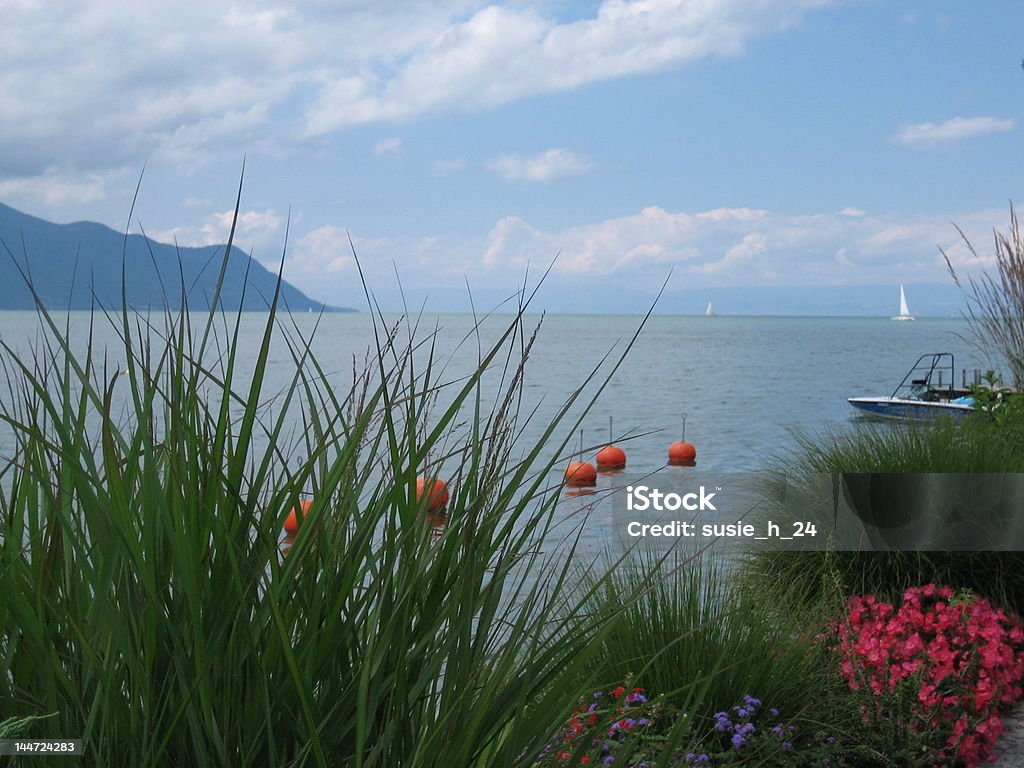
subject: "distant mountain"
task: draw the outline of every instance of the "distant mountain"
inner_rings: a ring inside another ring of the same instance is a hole
[[[98,223],[83,222],[61,225],[40,219],[0,204],[0,310],[34,309],[32,294],[14,262],[31,276],[32,283],[48,310],[81,310],[93,307],[121,308],[123,273],[128,306],[140,310],[160,310],[167,303],[174,309],[180,309],[182,279],[187,291],[187,306],[193,310],[209,308],[223,260],[224,246],[181,248],[148,239],[140,235],[125,235]],[[221,306],[227,310],[266,310],[273,298],[277,277],[242,250],[233,246],[221,290]],[[354,310],[331,307],[309,297],[285,281],[281,284],[280,308],[294,312]]]

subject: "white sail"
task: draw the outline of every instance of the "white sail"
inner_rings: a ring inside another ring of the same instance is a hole
[[[715,314],[713,306],[713,302],[709,301],[706,309],[705,316],[710,317],[714,316]]]
[[[901,283],[900,288],[900,303],[899,314],[890,319],[905,321],[915,319],[910,313],[907,303],[903,285]]]

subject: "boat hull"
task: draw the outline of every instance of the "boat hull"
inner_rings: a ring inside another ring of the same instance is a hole
[[[882,418],[925,421],[943,415],[959,418],[971,413],[975,409],[971,405],[948,402],[931,402],[890,397],[862,397],[848,399],[849,404],[862,413]]]

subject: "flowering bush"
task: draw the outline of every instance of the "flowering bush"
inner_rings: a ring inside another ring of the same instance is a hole
[[[1024,628],[1019,617],[1008,615],[980,597],[931,584],[906,590],[898,608],[869,596],[851,598],[846,619],[839,627],[840,668],[851,690],[868,692],[871,700],[860,708],[865,726],[898,724],[921,745],[922,761],[951,763],[956,758],[969,767],[985,762],[1003,729],[999,711],[1021,698],[1024,675]]]
[[[649,702],[643,689],[620,686],[606,693],[600,691],[593,693],[591,701],[582,702],[553,740],[543,749],[539,765],[607,765],[644,767],[648,765],[644,758],[644,744],[652,730],[651,726],[659,708]]]
[[[741,704],[715,714],[712,735],[687,749],[667,749],[666,737],[658,732],[656,718],[661,714],[670,727],[681,722],[670,713],[663,713],[661,706],[649,703],[642,689],[621,686],[607,693],[596,692],[592,701],[582,703],[551,742],[544,748],[536,767],[589,766],[613,765],[623,768],[731,768],[735,766],[831,766],[839,768],[841,747],[836,738],[825,733],[800,734],[797,726],[786,721],[776,708],[762,706],[762,702],[751,695],[744,696]]]

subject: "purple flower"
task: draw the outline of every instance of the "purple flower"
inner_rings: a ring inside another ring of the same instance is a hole
[[[769,711],[772,716],[777,717],[781,714],[780,713],[778,709],[774,708],[770,708]]]
[[[737,749],[747,742],[742,734],[737,733],[732,736],[731,742],[733,747]]]
[[[605,765],[612,765],[615,761],[615,757],[610,755],[606,757],[605,757],[603,761],[604,766]]]
[[[792,751],[793,747],[792,743],[788,742],[783,742],[782,747],[783,750],[788,751]]]
[[[826,743],[830,745],[835,743],[836,742],[836,738],[834,736],[830,736],[826,738]]]
[[[781,738],[784,732],[784,729],[782,725],[776,725],[771,729],[772,733]]]
[[[637,721],[637,725],[641,726],[645,726],[649,724],[650,720],[647,718],[641,718]]]
[[[762,702],[760,700],[749,695],[744,695],[744,702],[747,706],[753,710],[755,710],[760,707]]]
[[[723,732],[732,726],[730,719],[727,713],[723,711],[724,712],[719,712],[714,715],[716,723],[715,726],[716,730]]]

